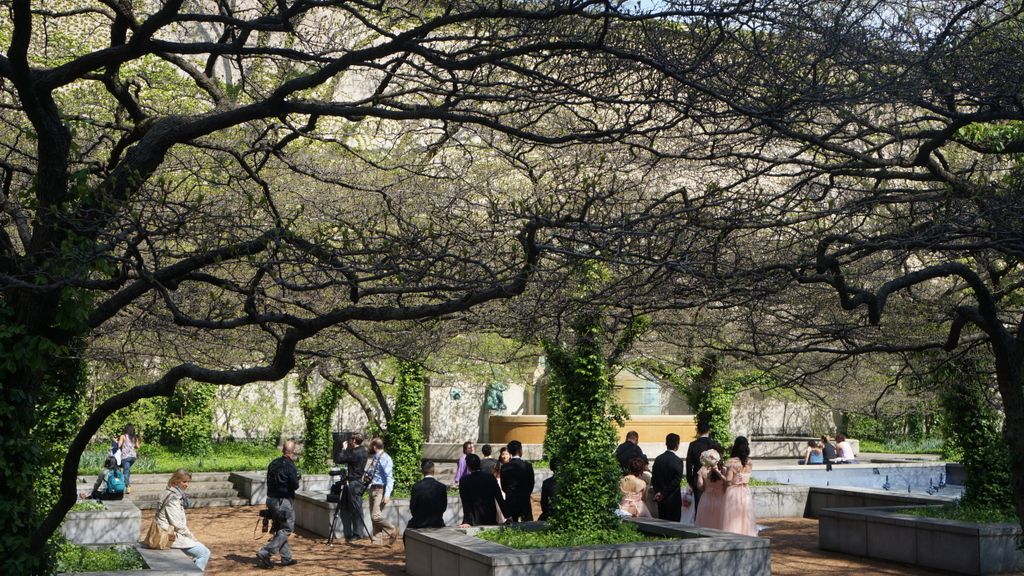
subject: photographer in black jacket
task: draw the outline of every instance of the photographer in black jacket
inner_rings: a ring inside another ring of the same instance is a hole
[[[337,452],[334,459],[337,464],[346,464],[347,472],[343,480],[343,487],[339,500],[339,508],[337,512],[341,519],[346,543],[350,543],[354,540],[368,537],[362,515],[362,498],[366,488],[362,481],[363,472],[368,458],[368,453],[366,448],[362,446],[364,438],[360,433],[356,432],[345,442],[343,450]]]
[[[271,568],[274,554],[280,553],[281,565],[288,566],[298,563],[292,556],[288,540],[294,530],[295,518],[293,503],[295,492],[299,486],[299,473],[294,463],[296,448],[295,441],[287,440],[282,447],[282,455],[271,462],[267,471],[267,505],[277,529],[270,541],[257,553],[257,561],[263,568]]]

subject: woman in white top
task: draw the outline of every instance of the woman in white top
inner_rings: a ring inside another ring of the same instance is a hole
[[[857,463],[857,461],[851,444],[843,434],[837,434],[836,439],[837,463]]]
[[[182,468],[174,472],[160,501],[161,503],[155,519],[161,529],[167,531],[173,530],[171,547],[182,550],[194,559],[195,564],[204,572],[211,554],[210,550],[198,541],[187,526],[183,500],[191,478],[191,474]]]
[[[121,454],[121,463],[124,471],[126,487],[126,492],[131,494],[131,468],[137,459],[137,449],[141,444],[141,439],[138,437],[132,424],[127,424],[117,441]]]

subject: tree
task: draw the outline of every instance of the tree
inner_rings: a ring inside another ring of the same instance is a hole
[[[715,102],[714,113],[737,134],[745,134],[743,151],[727,150],[716,158],[757,178],[734,188],[736,202],[748,202],[747,226],[735,227],[758,245],[737,243],[738,254],[717,277],[765,297],[747,302],[761,322],[750,322],[751,333],[762,337],[749,342],[746,350],[849,356],[979,346],[990,352],[1005,418],[1002,433],[1010,453],[1015,509],[1024,523],[1024,299],[1021,154],[1024,149],[1021,62],[1024,33],[1023,5],[1000,2],[774,2],[770,14],[755,14],[741,26],[724,25],[715,30],[698,23],[682,28],[652,56],[678,84]],[[696,36],[718,38],[716,55],[696,74],[677,66],[673,50],[686,62]],[[843,311],[865,310],[866,323],[835,312],[834,296]],[[822,286],[831,291],[833,303],[822,307]]]
[[[614,4],[591,2],[516,4],[429,4],[411,11],[402,3],[362,4],[297,0],[272,3],[97,2],[63,0],[35,6],[27,0],[4,0],[0,38],[8,47],[0,57],[0,202],[5,218],[0,239],[0,361],[3,506],[0,518],[10,534],[0,547],[5,573],[43,572],[44,545],[74,501],[78,456],[109,414],[144,398],[170,395],[183,380],[229,386],[282,378],[292,370],[299,344],[333,327],[440,317],[521,293],[538,266],[544,235],[579,216],[566,211],[537,218],[522,209],[536,191],[518,177],[544,156],[567,153],[575,143],[647,143],[658,128],[678,121],[679,112],[645,97],[652,90],[646,75],[637,72],[632,29],[616,25],[622,15]],[[78,374],[93,334],[116,334],[137,323],[162,336],[187,359],[98,404],[75,434],[63,459],[59,499],[51,509],[32,493],[30,479],[41,463],[35,449],[25,459],[22,445],[52,441],[36,433],[42,410],[60,398],[73,402],[84,394]],[[228,341],[247,342],[232,361],[190,352],[191,346]]]

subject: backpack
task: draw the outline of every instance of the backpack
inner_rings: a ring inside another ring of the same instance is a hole
[[[106,494],[122,494],[125,492],[126,486],[123,472],[118,468],[114,468],[107,473],[106,484],[104,492]]]

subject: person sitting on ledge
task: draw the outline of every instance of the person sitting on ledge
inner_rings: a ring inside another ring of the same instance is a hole
[[[837,434],[836,439],[836,450],[838,453],[834,463],[839,463],[854,464],[858,463],[851,444],[843,434]]]
[[[824,464],[825,462],[822,446],[820,442],[816,440],[810,440],[807,444],[802,458],[797,462],[802,465],[807,464]]]

